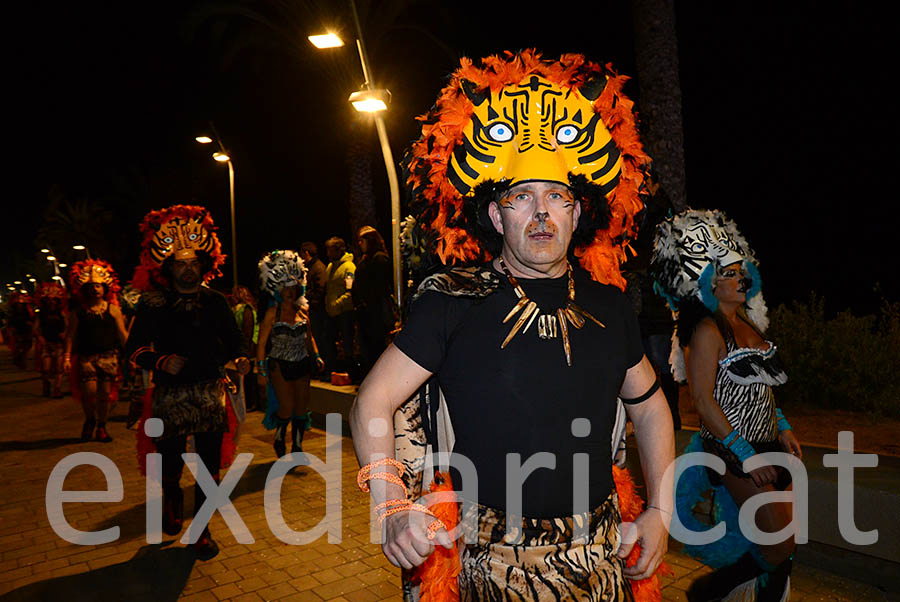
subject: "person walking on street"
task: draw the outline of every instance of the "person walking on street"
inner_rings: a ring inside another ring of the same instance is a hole
[[[119,351],[125,344],[128,335],[118,298],[120,288],[117,277],[111,265],[99,259],[89,259],[74,264],[71,269],[69,287],[76,301],[77,309],[70,315],[63,358],[63,367],[66,372],[75,371],[71,380],[75,383],[72,396],[81,401],[85,416],[81,436],[82,440],[89,440],[93,432],[96,440],[104,442],[113,441],[106,428],[109,410],[116,397],[116,388],[120,374],[119,361]]]
[[[323,365],[312,331],[307,302],[305,298],[306,269],[298,254],[291,250],[278,250],[268,253],[258,264],[261,289],[271,295],[273,301],[264,314],[260,331],[259,343],[256,348],[256,368],[260,384],[268,385],[268,406],[264,424],[267,428],[275,430],[274,447],[277,457],[283,457],[286,452],[286,435],[288,424],[292,429],[292,453],[302,452],[303,433],[310,427],[310,415],[308,409],[310,393],[310,375],[314,364],[320,369]]]
[[[203,207],[178,205],[147,214],[140,227],[143,235],[141,261],[131,285],[142,291],[127,350],[130,359],[146,370],[153,370],[153,387],[139,431],[139,452],[157,451],[162,457],[163,532],[177,536],[183,525],[183,493],[180,485],[187,437],[192,435],[196,452],[214,481],[218,482],[220,469],[229,465],[234,451],[234,437],[237,426],[231,394],[232,385],[225,377],[225,366],[230,365],[239,376],[247,375],[251,366],[243,338],[225,297],[205,285],[217,275],[224,259],[212,219]],[[208,560],[218,555],[219,547],[206,525],[192,545],[198,560]],[[155,433],[149,443],[144,437],[144,425],[151,416],[163,422],[162,434]],[[194,495],[195,515],[206,499],[203,489],[195,484]]]
[[[405,325],[363,381],[349,418],[360,469],[357,481],[369,492],[382,525],[385,557],[426,588],[424,575],[438,575],[441,590],[465,600],[632,600],[632,586],[653,576],[666,551],[672,480],[665,474],[674,459],[674,436],[670,415],[653,370],[642,349],[637,319],[625,295],[619,262],[636,229],[634,217],[643,208],[644,178],[650,163],[638,140],[630,102],[620,91],[625,78],[574,53],[551,62],[534,51],[484,58],[480,66],[466,60],[452,77],[432,111],[422,119],[422,136],[406,154],[407,185],[414,191],[415,225],[448,267],[425,278],[414,293]],[[647,508],[629,492],[621,510],[640,508],[620,534],[620,507],[613,467],[613,435],[617,430],[618,397],[633,423],[649,500]],[[463,510],[457,515],[455,503],[442,519],[416,500],[417,492],[455,490]],[[432,483],[423,482],[429,462],[425,445],[454,454],[449,460],[435,459]],[[466,538],[458,554],[448,531],[458,518]],[[414,580],[403,585],[409,599],[414,599]]]
[[[63,358],[67,325],[67,308],[68,296],[64,287],[55,281],[39,284],[36,291],[37,303],[39,311],[35,319],[34,334],[37,344],[36,349],[40,350],[38,359],[41,375],[43,396],[58,398],[62,397],[62,381],[64,373]]]
[[[695,580],[685,593],[691,602],[733,599],[776,602],[790,597],[790,576],[795,545],[793,534],[762,544],[751,543],[745,534],[741,507],[749,498],[772,491],[784,492],[779,502],[762,505],[750,518],[756,528],[769,533],[783,533],[793,521],[792,471],[778,464],[765,463],[752,470],[744,471],[744,462],[755,455],[781,451],[792,462],[802,459],[802,450],[787,419],[775,404],[773,388],[788,381],[773,344],[762,335],[768,320],[756,258],[735,224],[719,211],[687,210],[662,222],[658,228],[651,268],[661,291],[677,315],[678,344],[673,355],[680,371],[685,371],[692,398],[701,422],[700,431],[694,435],[684,453],[705,452],[720,457],[726,468],[723,474],[702,466],[692,466],[680,477],[676,499],[680,519],[694,531],[707,529],[693,517],[694,508],[712,493],[716,510],[713,524],[726,524],[730,535],[705,545],[686,545],[683,551],[718,570]]]
[[[257,310],[257,302],[247,286],[237,285],[232,288],[232,310],[237,324],[243,337],[246,348],[252,352],[256,347],[258,341],[260,325]],[[247,410],[266,410],[260,394],[260,389],[256,382],[245,383],[244,389]]]

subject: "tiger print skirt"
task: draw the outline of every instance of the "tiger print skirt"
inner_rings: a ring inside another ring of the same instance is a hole
[[[206,432],[228,432],[225,385],[222,379],[217,379],[182,385],[155,385],[152,394],[152,416],[161,419],[164,425],[163,433],[160,439]]]
[[[585,601],[633,601],[631,586],[622,571],[624,562],[613,554],[618,547],[620,518],[617,495],[613,492],[606,501],[587,515],[548,519],[522,518],[520,529],[513,529],[507,536],[505,512],[493,508],[472,504],[472,511],[477,513],[477,543],[466,545],[462,553],[462,569],[459,579],[461,601],[498,601],[517,600],[540,601],[574,600]],[[587,537],[581,541],[574,541],[576,525],[588,520]],[[462,526],[476,522],[463,520]],[[465,537],[470,542],[475,537]]]

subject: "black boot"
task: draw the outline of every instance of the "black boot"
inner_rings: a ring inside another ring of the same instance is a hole
[[[286,434],[288,426],[291,421],[288,419],[277,418],[278,423],[275,429],[274,445],[274,449],[277,456],[279,458],[283,457],[286,453]]]
[[[305,431],[309,426],[309,414],[305,414],[300,416],[294,416],[292,419],[292,444],[291,453],[297,453],[302,452],[302,442]]]
[[[51,386],[49,380],[44,379],[42,382],[42,396],[45,397],[50,397],[51,395]]]
[[[736,563],[724,567],[697,579],[692,583],[686,593],[689,602],[709,602],[719,600],[725,596],[739,585],[760,575],[764,572],[750,552],[746,552]]]
[[[81,433],[81,441],[87,441],[91,440],[96,422],[94,418],[90,418],[85,420]]]
[[[183,527],[183,503],[184,497],[179,482],[173,483],[163,483],[163,488],[164,492],[163,503],[162,530],[167,535],[174,536],[179,534]]]
[[[782,598],[792,567],[792,560],[788,559],[777,566],[774,571],[766,574],[760,581],[765,580],[763,585],[757,587],[757,602],[779,602]]]
[[[97,426],[95,437],[96,441],[107,443],[113,440],[106,430],[106,422],[99,422]]]
[[[194,552],[198,560],[204,561],[209,560],[217,556],[219,552],[219,548],[215,541],[214,541],[208,528],[206,527],[198,540],[193,545]]]

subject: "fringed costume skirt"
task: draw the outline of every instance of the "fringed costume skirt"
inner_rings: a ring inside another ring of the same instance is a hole
[[[620,516],[617,497],[614,492],[605,502],[591,512],[580,516],[544,519],[522,518],[519,525],[506,535],[506,514],[501,510],[473,504],[470,511],[477,512],[477,543],[466,545],[462,553],[462,571],[459,577],[461,601],[552,600],[606,601],[633,601],[630,584],[623,575],[623,561],[614,555],[619,543]],[[575,541],[576,524],[585,524],[581,521],[588,521],[586,540]]]
[[[152,395],[152,416],[161,419],[165,425],[161,439],[206,432],[228,432],[228,419],[226,409],[227,396],[224,382],[220,378],[201,382],[181,385],[155,385]]]

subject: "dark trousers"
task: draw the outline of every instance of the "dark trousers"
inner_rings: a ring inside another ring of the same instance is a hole
[[[326,348],[328,345],[328,339],[327,330],[328,316],[324,309],[325,308],[321,305],[311,305],[309,311],[310,329],[322,357],[327,362],[327,353]],[[315,364],[311,367],[316,372]],[[331,369],[329,364],[327,370]]]
[[[350,371],[355,365],[354,360],[354,328],[353,311],[348,311],[328,318],[326,332],[326,345],[323,357],[326,364],[326,371]],[[337,346],[339,340],[343,349],[343,357],[339,356]]]
[[[656,371],[660,382],[661,388],[665,396],[671,412],[675,431],[681,429],[681,421],[679,413],[679,388],[672,375],[668,359],[670,351],[671,341],[670,336],[662,334],[643,336],[643,345],[645,353]]]
[[[157,450],[162,456],[162,485],[164,494],[168,497],[175,498],[180,498],[180,480],[184,465],[182,455],[186,449],[186,435],[158,440],[156,444]],[[221,458],[222,432],[213,433],[194,433],[195,450],[202,462],[213,477],[218,483]],[[206,498],[201,488],[195,485],[195,512],[199,510]]]
[[[376,309],[376,311],[360,310],[357,315],[359,331],[361,359],[360,360],[363,376],[370,370],[387,345],[388,328],[384,323],[382,313]]]

